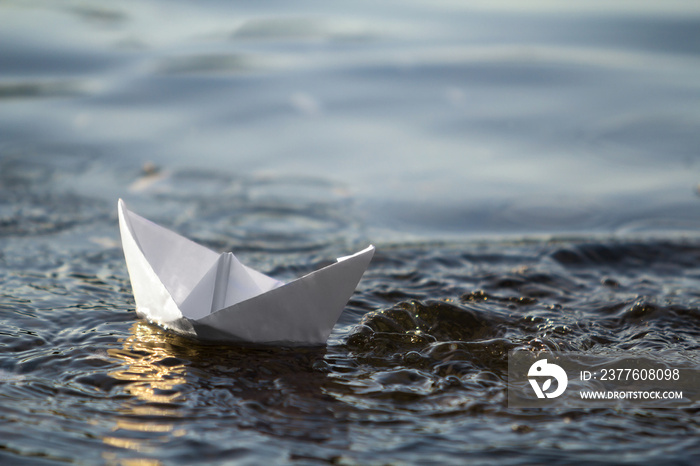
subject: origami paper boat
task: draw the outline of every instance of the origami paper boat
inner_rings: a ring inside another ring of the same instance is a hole
[[[248,267],[240,262],[232,253],[219,254],[129,211],[120,198],[118,205],[121,239],[138,315],[167,328],[205,340],[245,342],[292,345],[321,345],[325,343],[371,260],[374,253],[374,245],[350,256],[340,258],[334,263],[286,284]]]

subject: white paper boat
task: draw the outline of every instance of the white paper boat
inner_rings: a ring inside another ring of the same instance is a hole
[[[231,253],[219,254],[129,211],[121,199],[118,203],[119,220],[123,249],[135,299],[137,314],[167,328],[205,340],[246,342],[289,345],[321,345],[325,343],[371,260],[374,253],[373,245],[353,255],[340,258],[334,263],[286,284],[245,266]]]

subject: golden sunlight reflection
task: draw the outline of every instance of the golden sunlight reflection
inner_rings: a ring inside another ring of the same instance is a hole
[[[183,397],[177,387],[186,384],[184,364],[178,363],[173,364],[172,361],[177,361],[171,352],[162,332],[142,322],[137,322],[132,327],[133,335],[125,340],[123,349],[119,350],[115,349],[108,350],[108,354],[129,364],[127,368],[109,373],[116,379],[130,382],[126,388],[128,392],[143,401],[161,404],[166,404],[174,402]]]
[[[124,391],[133,396],[127,400],[119,411],[121,416],[116,419],[112,435],[103,437],[103,443],[117,448],[147,455],[173,439],[185,435],[186,431],[176,426],[177,419],[181,417],[178,404],[184,397],[182,390],[187,384],[186,367],[173,353],[166,334],[162,330],[142,322],[136,322],[131,328],[131,336],[123,341],[123,348],[107,350],[110,356],[125,363],[124,367],[110,373],[111,377],[125,382]],[[120,458],[113,450],[103,458],[110,463],[119,464],[161,464],[150,459],[140,458]]]

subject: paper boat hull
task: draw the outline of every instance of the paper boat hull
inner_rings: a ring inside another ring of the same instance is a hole
[[[285,284],[243,265],[231,254],[221,255],[130,212],[120,199],[118,207],[122,242],[137,309],[139,315],[165,327],[204,340],[293,345],[321,345],[325,343],[375,253],[373,246],[300,278]]]

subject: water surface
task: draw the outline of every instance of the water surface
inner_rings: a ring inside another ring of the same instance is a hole
[[[597,409],[519,410],[506,407],[507,352],[513,350],[643,353],[653,358],[681,352],[695,364],[700,337],[700,256],[698,178],[700,103],[700,12],[693,2],[644,3],[538,2],[534,5],[446,2],[348,3],[299,3],[153,2],[3,2],[0,6],[0,374],[0,460],[9,463],[147,464],[210,463],[275,464],[500,463],[696,463],[700,456],[698,405],[675,409]],[[234,251],[246,264],[287,281],[373,242],[378,252],[325,347],[304,349],[202,345],[138,320],[118,237],[115,200],[121,196],[137,212],[218,251]]]

